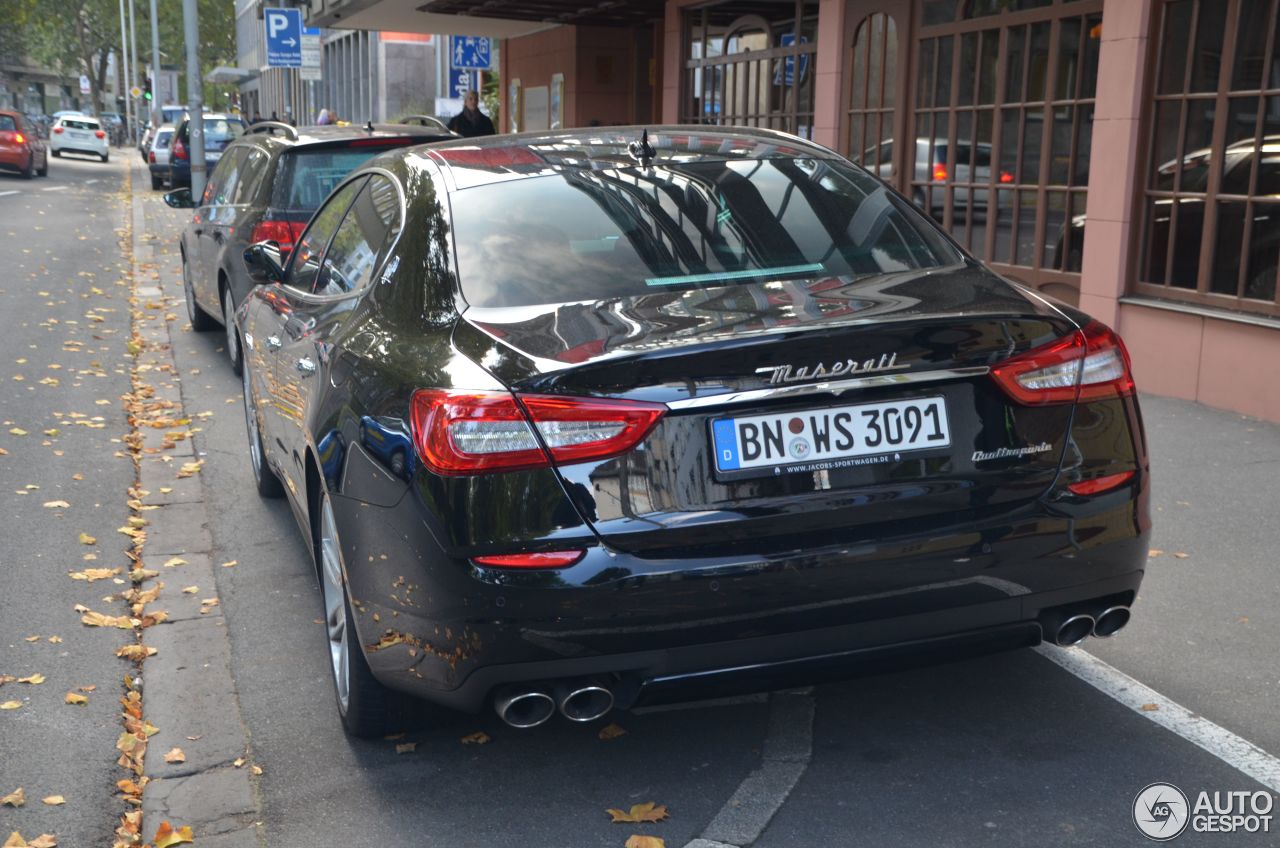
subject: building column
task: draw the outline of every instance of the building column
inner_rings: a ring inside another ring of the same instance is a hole
[[[1155,0],[1106,0],[1103,10],[1102,32],[1088,189],[1086,233],[1081,276],[1080,309],[1115,327],[1119,313],[1118,299],[1124,295],[1140,240],[1140,223],[1135,203],[1139,186],[1141,117],[1148,65],[1150,28]]]
[[[815,59],[814,123],[812,140],[833,149],[838,149],[841,108],[841,94],[846,0],[820,0],[816,54]]]

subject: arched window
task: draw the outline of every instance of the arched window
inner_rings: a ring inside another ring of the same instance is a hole
[[[886,180],[894,176],[892,168],[894,126],[896,121],[898,44],[897,28],[893,17],[883,12],[866,16],[857,26],[852,42],[848,47],[846,74],[848,85],[846,155]]]

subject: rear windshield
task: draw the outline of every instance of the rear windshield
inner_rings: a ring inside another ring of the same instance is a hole
[[[159,149],[164,149],[168,148],[173,134],[173,130],[165,130],[159,132],[156,137],[154,146]]]
[[[64,119],[63,126],[67,128],[86,130],[96,130],[100,129],[100,125],[96,121],[88,120]]]
[[[16,131],[17,128],[15,120],[12,116],[6,115],[0,115],[0,131]]]
[[[786,158],[672,164],[645,170],[567,170],[555,174],[479,186],[457,192],[452,203],[457,261],[463,295],[472,306],[518,306],[615,297],[710,286],[828,276],[860,277],[954,264],[961,256],[918,213],[865,173],[838,161]]]
[[[404,144],[395,142],[384,145],[364,145],[357,147],[325,147],[297,149],[282,155],[275,184],[273,206],[279,210],[312,213],[341,181],[354,169],[381,152]]]
[[[245,130],[244,124],[237,120],[221,118],[205,118],[203,123],[205,135],[204,145],[206,153],[222,151],[232,142],[244,134]]]

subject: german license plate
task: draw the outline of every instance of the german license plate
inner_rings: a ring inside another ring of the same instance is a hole
[[[724,473],[772,468],[782,471],[805,471],[849,467],[895,461],[898,454],[951,446],[945,401],[941,396],[916,399],[863,404],[712,420],[711,431],[717,471]]]

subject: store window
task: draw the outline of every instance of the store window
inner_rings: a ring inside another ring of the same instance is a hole
[[[729,2],[684,11],[685,76],[681,118],[687,123],[717,124],[773,128],[811,139],[814,113],[814,83],[818,3],[770,4]]]
[[[1143,236],[1138,293],[1280,317],[1277,295],[1277,271],[1280,248],[1280,13],[1277,0],[1170,0],[1159,5],[1158,37],[1154,39],[1155,91],[1150,114],[1149,162],[1144,181]]]
[[[898,161],[913,162],[901,187],[972,253],[1027,283],[1071,302],[1078,297],[1102,23],[1101,0],[923,0],[915,60],[913,103],[914,150]]]

